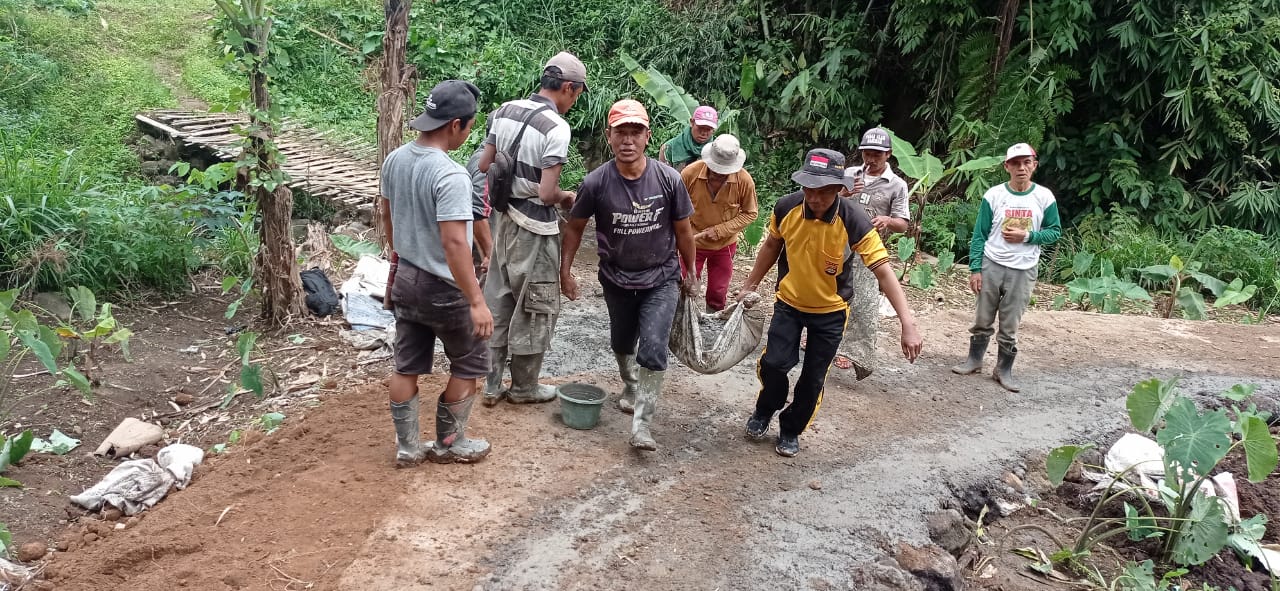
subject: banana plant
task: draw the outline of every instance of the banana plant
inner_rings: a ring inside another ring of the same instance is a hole
[[[664,74],[652,67],[644,68],[636,61],[625,53],[619,53],[619,58],[639,86],[654,99],[655,103],[662,108],[678,123],[682,124],[692,119],[693,112],[699,105],[698,101]]]
[[[898,166],[906,176],[915,181],[909,188],[908,197],[915,196],[917,200],[916,217],[909,226],[908,235],[919,243],[925,208],[927,204],[929,192],[944,179],[958,172],[982,170],[993,168],[1001,164],[1004,160],[999,156],[988,156],[971,159],[951,168],[946,168],[941,160],[926,150],[918,150],[909,142],[899,137],[891,129],[884,127],[889,133],[894,156]],[[915,261],[920,259],[917,251]]]
[[[1202,263],[1198,261],[1185,261],[1175,254],[1167,265],[1153,265],[1138,269],[1142,276],[1155,282],[1169,285],[1169,296],[1162,315],[1166,318],[1170,318],[1176,305],[1180,307],[1185,318],[1193,320],[1201,320],[1207,317],[1207,307],[1200,289],[1194,289],[1188,284],[1193,280],[1201,287],[1210,291],[1216,299],[1214,307],[1218,308],[1247,301],[1253,296],[1257,289],[1255,285],[1244,286],[1242,281],[1238,278],[1229,283],[1200,271]]]

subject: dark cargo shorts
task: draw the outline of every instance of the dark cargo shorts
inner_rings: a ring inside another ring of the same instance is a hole
[[[462,379],[475,379],[485,377],[489,370],[488,341],[476,337],[468,303],[460,289],[432,274],[415,267],[400,259],[391,295],[396,319],[396,331],[394,360],[396,372],[403,375],[420,375],[432,373],[435,341],[438,337],[450,362],[450,375]]]

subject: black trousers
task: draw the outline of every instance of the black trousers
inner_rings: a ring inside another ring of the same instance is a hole
[[[758,375],[761,385],[755,412],[757,416],[771,416],[781,410],[779,420],[781,435],[797,437],[807,428],[821,403],[826,377],[841,341],[848,316],[847,310],[819,314],[802,312],[779,300],[775,304],[765,349],[758,362]],[[802,370],[795,387],[792,402],[787,406],[788,392],[790,388],[787,374],[799,361],[799,346],[802,329],[807,329],[808,334]]]
[[[650,289],[635,290],[623,288],[615,285],[601,275],[600,279],[610,319],[611,349],[618,354],[635,354],[637,365],[653,371],[664,371],[668,368],[669,340],[679,295],[678,283],[673,279]]]

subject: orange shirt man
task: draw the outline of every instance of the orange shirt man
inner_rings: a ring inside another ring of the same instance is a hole
[[[702,280],[704,264],[707,270],[706,283],[706,304],[708,311],[722,310],[726,305],[728,288],[733,272],[733,261],[740,233],[758,217],[758,208],[755,184],[751,176],[743,167],[746,155],[737,138],[728,134],[722,134],[702,149],[702,158],[683,169],[681,177],[689,192],[694,208],[692,219],[696,243],[696,275]]]

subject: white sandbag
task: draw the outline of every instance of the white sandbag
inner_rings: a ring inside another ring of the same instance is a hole
[[[719,316],[727,320],[711,344],[704,343],[698,304],[695,299],[682,294],[678,303],[669,343],[672,354],[684,365],[702,374],[714,374],[723,372],[739,363],[759,346],[764,330],[764,315],[750,310],[744,303],[737,303],[722,311]]]

